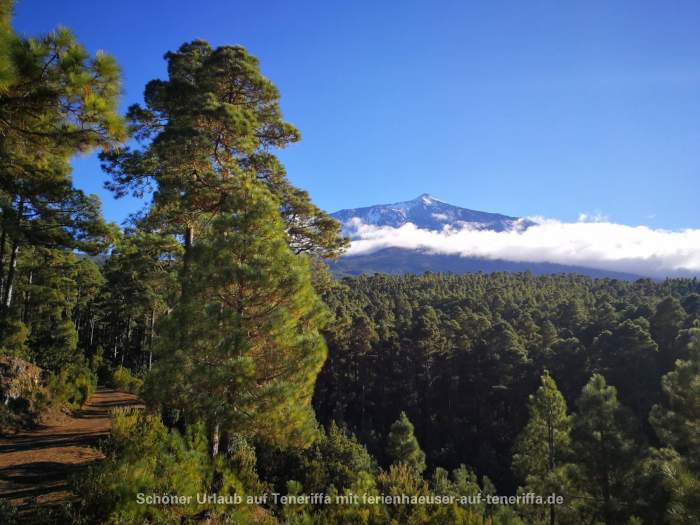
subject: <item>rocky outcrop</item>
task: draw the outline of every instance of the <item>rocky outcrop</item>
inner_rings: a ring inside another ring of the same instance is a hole
[[[24,399],[30,400],[36,391],[40,389],[42,369],[35,365],[18,357],[10,356],[0,356],[0,399],[3,404],[7,405],[12,401]]]

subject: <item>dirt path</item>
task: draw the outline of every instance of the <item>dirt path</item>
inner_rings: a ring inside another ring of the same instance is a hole
[[[92,447],[101,438],[106,437],[110,427],[110,412],[113,408],[127,406],[139,406],[139,402],[135,395],[107,389],[98,389],[94,396],[73,417],[66,417],[60,422],[50,423],[33,430],[20,433],[10,438],[0,439],[0,499],[8,499],[14,504],[23,504],[30,498],[36,498],[36,503],[56,503],[69,499],[68,480],[70,475],[103,457],[101,453]]]

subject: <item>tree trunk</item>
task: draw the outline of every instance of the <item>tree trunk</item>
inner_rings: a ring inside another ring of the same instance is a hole
[[[188,252],[190,251],[193,245],[194,239],[194,228],[191,226],[187,226],[185,236],[185,251]]]
[[[189,279],[191,254],[194,240],[194,231],[193,227],[188,225],[185,231],[185,244],[184,248],[182,272],[180,276],[181,297],[184,303],[189,295],[189,287],[188,283]]]
[[[550,409],[547,414],[548,447],[548,461],[549,473],[553,472],[556,466],[554,432],[554,426],[552,414]],[[550,518],[550,525],[555,525],[555,505],[552,503],[549,510]]]
[[[211,441],[211,451],[212,459],[219,455],[220,435],[220,427],[219,423],[216,423],[213,428],[212,432]]]
[[[17,230],[13,239],[12,248],[10,259],[10,265],[4,291],[3,305],[5,310],[9,309],[12,302],[13,286],[16,273],[17,257],[19,249],[19,231],[24,210],[24,201],[20,200],[18,207],[17,213],[16,228]]]
[[[125,355],[130,346],[132,329],[132,319],[130,315],[129,315],[127,320],[126,337],[123,347],[122,351],[121,360],[121,365],[124,366]]]
[[[149,350],[148,367],[149,372],[152,367],[153,346],[155,325],[155,308],[152,308],[151,313],[150,324],[149,339],[148,346]]]
[[[604,510],[604,521],[605,525],[612,525],[610,509],[610,502],[611,498],[610,491],[609,475],[607,467],[605,469],[603,481],[603,488]]]
[[[6,229],[3,221],[2,229],[2,233],[0,237],[0,297],[4,297],[4,293],[5,277],[4,273],[5,257],[6,233]]]
[[[22,309],[22,315],[21,317],[23,322],[28,325],[30,320],[29,317],[29,309],[31,298],[31,289],[33,281],[33,272],[31,269],[29,272],[27,289],[25,293],[24,299],[24,303]]]
[[[187,225],[185,232],[185,242],[183,258],[183,274],[185,277],[188,273],[189,267],[189,261],[194,241],[194,227]]]
[[[12,303],[13,292],[15,275],[16,275],[17,258],[19,249],[19,242],[14,239],[10,259],[10,263],[5,290],[5,295],[3,301],[3,305],[5,310],[9,309]]]

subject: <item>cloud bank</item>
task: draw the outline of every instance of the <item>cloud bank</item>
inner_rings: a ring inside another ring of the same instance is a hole
[[[353,239],[348,255],[361,255],[392,247],[424,251],[428,253],[475,257],[523,262],[546,262],[630,273],[657,278],[672,276],[700,276],[700,228],[675,231],[652,229],[646,226],[630,226],[613,223],[603,217],[581,217],[579,222],[569,223],[538,217],[529,219],[537,224],[526,229],[498,232],[476,229],[468,225],[460,229],[445,227],[441,232],[421,229],[410,223],[397,228],[368,225],[356,218],[345,224]]]

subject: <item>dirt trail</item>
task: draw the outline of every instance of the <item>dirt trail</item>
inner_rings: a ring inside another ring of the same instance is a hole
[[[29,431],[25,431],[9,438],[0,438],[0,499],[8,499],[14,504],[26,503],[29,498],[36,498],[36,503],[56,503],[67,500],[71,496],[68,487],[68,477],[93,462],[103,458],[102,454],[92,447],[101,438],[106,436],[110,428],[110,411],[116,407],[139,406],[140,402],[134,395],[109,389],[99,389],[92,398],[72,417],[66,417],[60,422],[50,423]]]

